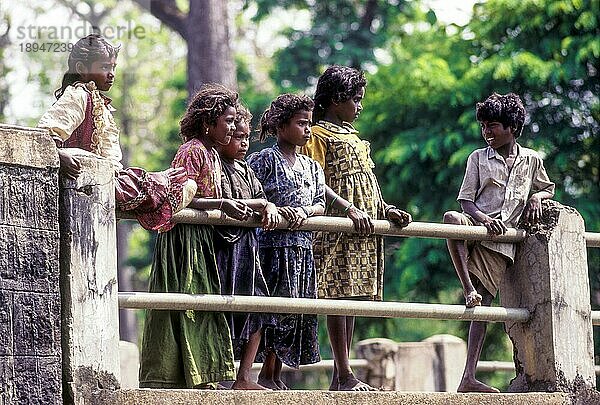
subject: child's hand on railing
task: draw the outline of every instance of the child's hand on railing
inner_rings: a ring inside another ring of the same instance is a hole
[[[393,206],[386,209],[386,218],[401,227],[406,227],[412,220],[412,216],[407,212],[399,209]]]
[[[267,202],[262,214],[262,226],[264,230],[271,230],[275,229],[280,222],[280,216],[277,208],[273,203]]]
[[[308,217],[308,214],[300,207],[294,207],[287,206],[283,207],[278,207],[278,210],[282,217],[286,219],[289,223],[288,229],[295,230],[301,226]]]
[[[245,220],[249,218],[252,214],[253,210],[245,204],[243,202],[230,199],[223,199],[219,209],[232,218],[239,220]]]
[[[364,235],[368,235],[374,233],[374,224],[371,217],[368,214],[352,205],[348,210],[346,215],[353,221],[354,227],[357,233]]]

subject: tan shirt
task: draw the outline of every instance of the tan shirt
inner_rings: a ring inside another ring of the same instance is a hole
[[[516,145],[517,153],[513,166],[510,170],[503,157],[490,147],[476,150],[469,156],[464,177],[457,200],[471,201],[484,213],[495,219],[501,219],[507,227],[516,227],[531,194],[544,190],[554,196],[555,185],[549,178],[543,164],[543,160],[536,151]],[[481,245],[507,256],[512,262],[515,254],[515,245],[488,241],[482,241]]]
[[[38,127],[43,128],[47,128],[56,134],[63,140],[68,139],[78,126],[83,122],[86,117],[86,110],[88,93],[81,84],[74,86],[68,86],[61,97],[46,111],[38,123]],[[97,154],[105,158],[109,159],[117,170],[122,168],[121,162],[122,154],[119,142],[119,130],[114,120],[112,113],[114,109],[110,104],[106,105],[102,103],[102,116],[103,128],[96,128],[98,144],[97,147]]]

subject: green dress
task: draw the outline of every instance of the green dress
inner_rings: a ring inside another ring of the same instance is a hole
[[[140,388],[192,388],[220,381],[235,379],[232,344],[228,325],[224,314],[220,312],[147,310],[141,353],[140,376]],[[158,234],[149,285],[149,292],[161,292],[195,294],[220,294],[220,284],[213,243],[213,227],[204,225],[177,224],[170,231]],[[215,152],[207,150],[199,141],[193,140],[181,146],[173,162],[172,167],[185,167],[190,177],[198,183],[198,197],[220,197],[220,165]]]

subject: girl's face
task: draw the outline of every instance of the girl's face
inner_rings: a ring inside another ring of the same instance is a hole
[[[299,146],[303,146],[307,143],[311,136],[312,111],[300,111],[293,115],[289,122],[283,125],[278,130],[278,142],[290,145]]]
[[[223,146],[228,145],[235,130],[235,122],[236,111],[233,106],[228,106],[222,114],[217,119],[216,124],[209,124],[207,136],[214,144]]]
[[[230,160],[238,159],[243,160],[244,159],[249,147],[250,128],[247,122],[239,122],[235,124],[235,130],[228,145],[222,146],[219,148],[219,152],[223,158]]]
[[[356,94],[349,99],[343,102],[336,104],[332,104],[335,113],[340,120],[345,122],[352,123],[360,114],[362,110],[362,100],[365,94],[365,88],[361,87]]]
[[[102,91],[109,91],[114,82],[116,66],[116,58],[114,57],[105,56],[93,62],[89,67],[80,62],[76,63],[76,69],[81,77],[82,81],[86,82],[93,81],[98,89]]]

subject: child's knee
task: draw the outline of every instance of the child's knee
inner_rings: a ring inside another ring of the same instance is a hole
[[[446,213],[445,211],[443,218],[443,222],[449,224],[461,224],[462,222],[462,214],[456,211],[447,211]]]

